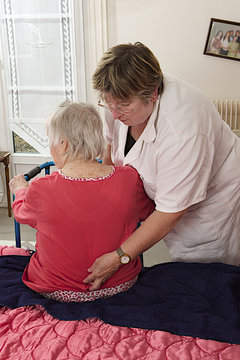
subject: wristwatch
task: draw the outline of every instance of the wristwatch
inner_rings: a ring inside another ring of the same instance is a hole
[[[119,255],[121,265],[122,264],[127,264],[131,261],[131,257],[129,255],[125,254],[121,248],[122,247],[120,247],[116,249],[117,254]]]

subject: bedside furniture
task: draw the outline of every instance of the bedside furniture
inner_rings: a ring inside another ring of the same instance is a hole
[[[5,151],[0,151],[0,162],[4,164],[5,166],[5,171],[6,185],[7,193],[8,211],[8,216],[11,217],[11,202],[10,197],[9,180],[9,169],[10,157],[10,153]]]

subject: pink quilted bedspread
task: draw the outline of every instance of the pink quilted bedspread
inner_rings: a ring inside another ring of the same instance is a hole
[[[83,321],[60,321],[52,317],[40,306],[27,306],[14,309],[4,307],[0,308],[0,360],[10,360],[65,360],[69,359],[76,360],[82,359],[87,360],[113,360],[117,359],[132,360],[240,360],[240,345],[228,344],[215,341],[176,335],[162,331],[157,331],[120,327],[109,325],[96,318]],[[26,255],[26,250],[0,246],[0,255]]]

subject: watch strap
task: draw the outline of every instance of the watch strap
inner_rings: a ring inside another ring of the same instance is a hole
[[[128,254],[124,253],[121,247],[120,247],[116,249],[116,251],[119,257],[120,261],[120,263],[124,264],[128,264],[131,260],[131,258]]]
[[[116,251],[119,256],[120,257],[124,255],[124,253],[122,249],[120,248],[122,247],[120,247],[116,249]]]

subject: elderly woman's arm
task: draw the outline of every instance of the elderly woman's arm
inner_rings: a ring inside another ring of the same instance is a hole
[[[17,175],[10,181],[9,185],[11,190],[15,196],[15,199],[12,204],[13,213],[16,221],[23,224],[27,224],[32,227],[36,228],[39,217],[38,208],[39,190],[36,186],[36,182],[37,181],[33,180],[30,185],[25,179],[24,175]]]
[[[121,244],[121,248],[126,254],[130,255],[131,259],[135,259],[139,255],[151,247],[170,232],[185,213],[186,213],[187,209],[176,213],[166,213],[155,210],[137,230],[127,239]],[[90,290],[95,290],[99,288],[104,281],[105,281],[119,268],[120,264],[119,257],[115,251],[105,254],[98,258],[88,270],[91,274],[83,282],[91,284]]]
[[[21,175],[17,175],[10,181],[9,185],[10,189],[14,195],[15,195],[17,191],[23,188],[27,188],[29,184],[28,183],[25,179],[24,175],[20,174]]]

